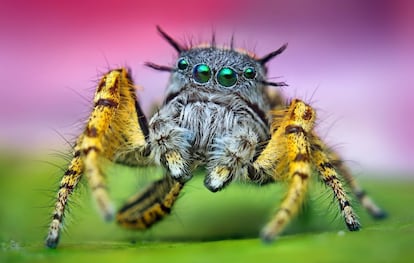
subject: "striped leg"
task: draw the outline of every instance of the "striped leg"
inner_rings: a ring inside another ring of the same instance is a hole
[[[310,175],[310,168],[309,164],[305,164],[300,165],[294,169],[289,184],[289,188],[287,193],[277,212],[261,231],[261,237],[263,241],[268,242],[272,241],[275,237],[283,231],[287,225],[291,220],[297,213],[299,209],[303,202],[307,189],[308,183],[308,179]]]
[[[63,220],[66,207],[68,199],[77,185],[82,176],[83,166],[82,162],[80,158],[80,154],[79,149],[75,148],[74,157],[70,163],[68,167],[61,180],[59,188],[57,195],[57,200],[55,204],[52,218],[52,222],[50,223],[49,230],[46,240],[46,246],[51,248],[55,248],[59,242],[60,232],[63,224]]]
[[[288,191],[279,209],[273,217],[262,230],[261,236],[264,241],[270,241],[283,231],[286,226],[297,213],[303,202],[308,186],[308,180],[311,175],[310,150],[310,146],[307,135],[312,130],[315,117],[313,110],[303,102],[297,100],[292,102],[289,109],[273,134],[271,140],[256,162],[255,167],[275,167],[274,174],[275,179],[283,180],[289,182]],[[274,153],[282,154],[283,159],[279,160],[277,164],[272,164],[276,159]],[[285,173],[286,166],[288,167]]]
[[[126,69],[120,69],[111,71],[104,75],[99,84],[95,94],[93,110],[83,133],[79,138],[75,147],[76,151],[68,170],[63,177],[58,194],[55,210],[46,243],[47,246],[53,248],[57,246],[58,240],[68,196],[75,188],[82,174],[86,175],[93,196],[104,219],[109,220],[113,218],[114,210],[109,197],[102,165],[104,159],[135,165],[145,161],[146,138],[149,134],[145,119],[136,101],[135,88]]]
[[[308,106],[300,101],[294,100],[287,111],[280,111],[274,112],[274,118],[272,124],[272,134],[271,139],[253,164],[248,168],[250,180],[259,183],[277,181],[289,181],[289,188],[288,192],[275,216],[265,227],[262,232],[262,238],[266,241],[271,240],[283,230],[286,225],[296,213],[303,200],[307,187],[307,180],[313,167],[318,171],[320,176],[327,186],[331,188],[338,202],[342,215],[349,230],[355,231],[360,229],[360,224],[352,208],[348,197],[338,176],[342,175],[364,207],[374,218],[383,218],[386,214],[369,198],[355,181],[338,156],[327,148],[324,144],[312,130],[315,118],[315,112]]]
[[[381,209],[366,193],[356,181],[350,172],[341,159],[336,153],[331,151],[327,153],[332,165],[337,169],[340,175],[345,181],[349,186],[353,193],[364,208],[372,217],[378,219],[382,219],[387,216],[386,212]],[[326,148],[323,143],[319,141],[321,147]]]
[[[184,185],[177,181],[168,174],[161,179],[153,183],[146,189],[129,199],[118,212],[116,219],[121,226],[127,228],[140,230],[147,229],[167,215],[171,210],[174,203],[177,199]]]
[[[85,168],[85,173],[94,198],[102,215],[105,220],[111,220],[115,212],[109,198],[105,176],[102,169],[102,158],[113,160],[121,153],[131,151],[142,152],[145,146],[145,134],[139,125],[136,104],[136,99],[133,85],[128,73],[125,69],[111,71],[104,76],[100,82],[95,95],[94,102],[95,106],[92,112],[85,130],[83,139],[80,147]]]
[[[356,231],[360,229],[360,224],[355,213],[352,208],[348,197],[344,189],[333,164],[331,162],[328,157],[324,152],[319,143],[317,143],[321,141],[315,136],[313,136],[312,149],[311,156],[312,154],[312,160],[321,177],[325,184],[331,188],[335,196],[338,201],[341,212],[347,226],[350,231]]]

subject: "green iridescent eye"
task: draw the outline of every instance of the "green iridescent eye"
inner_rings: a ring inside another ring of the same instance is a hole
[[[236,72],[232,69],[227,67],[223,67],[217,74],[217,80],[222,86],[229,87],[234,86],[237,81],[237,76]]]
[[[256,75],[256,70],[254,68],[250,67],[245,69],[243,74],[245,78],[250,79],[254,79]]]
[[[183,70],[187,69],[189,65],[188,61],[186,59],[182,58],[178,60],[177,65],[178,69]]]
[[[196,82],[203,83],[205,83],[209,81],[211,77],[211,70],[209,66],[205,64],[198,64],[200,65],[196,65],[193,70],[193,76]]]

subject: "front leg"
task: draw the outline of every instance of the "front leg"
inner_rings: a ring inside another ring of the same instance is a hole
[[[178,126],[177,121],[172,115],[174,115],[174,110],[169,110],[168,106],[163,108],[153,116],[149,124],[149,129],[150,133],[149,137],[149,141],[154,159],[155,162],[164,166],[167,170],[169,175],[180,182],[184,183],[193,177],[190,170],[190,165],[192,162],[191,149],[194,135],[190,130]]]
[[[205,186],[211,191],[214,192],[221,190],[234,179],[240,179],[246,176],[248,164],[252,162],[256,150],[258,138],[251,128],[247,126],[240,126],[231,133],[215,136],[211,149],[208,153],[207,168],[208,173],[204,181]]]
[[[98,85],[94,99],[94,107],[83,133],[79,137],[74,148],[73,158],[61,181],[51,223],[46,241],[46,245],[51,248],[55,248],[58,243],[69,196],[75,189],[83,174],[85,174],[93,196],[104,219],[109,220],[114,217],[114,210],[108,193],[105,176],[102,166],[104,159],[111,161],[128,160],[129,153],[133,152],[135,157],[135,164],[144,160],[147,146],[145,138],[147,136],[144,118],[136,102],[135,88],[127,69],[118,69],[109,72],[103,76]]]

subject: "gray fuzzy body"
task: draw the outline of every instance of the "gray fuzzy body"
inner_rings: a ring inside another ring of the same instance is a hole
[[[247,166],[252,163],[259,146],[269,139],[269,127],[268,114],[270,107],[267,99],[264,85],[260,84],[260,80],[265,78],[263,68],[248,55],[232,50],[211,48],[190,49],[180,55],[189,61],[190,66],[188,70],[177,70],[171,74],[165,102],[159,110],[151,119],[149,123],[149,141],[154,160],[166,167],[170,175],[179,180],[186,181],[191,178],[191,170],[202,163],[207,167],[206,187],[213,191],[219,190],[235,178],[245,178],[247,174]],[[216,74],[222,67],[230,67],[236,71],[238,75],[237,83],[231,87],[224,87],[217,82]],[[193,80],[191,65],[206,64],[211,68],[212,76],[208,82],[200,84]],[[246,67],[255,67],[257,74],[256,79],[243,79],[242,73]],[[181,158],[177,161],[172,161],[165,157],[172,153],[177,153]],[[223,166],[232,171],[228,174],[218,173]]]

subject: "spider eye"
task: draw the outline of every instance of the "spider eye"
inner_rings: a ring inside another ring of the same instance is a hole
[[[223,67],[217,74],[217,80],[222,86],[229,87],[234,86],[237,81],[237,76],[236,72],[232,69],[228,67]]]
[[[205,64],[198,64],[200,65],[196,65],[193,70],[193,76],[196,82],[201,83],[205,83],[209,81],[211,77],[211,70],[209,66]]]
[[[178,69],[183,70],[187,69],[189,65],[188,61],[186,59],[182,58],[178,60],[177,65]]]
[[[248,79],[254,79],[256,76],[256,71],[253,67],[249,67],[245,69],[243,73],[244,77]]]

